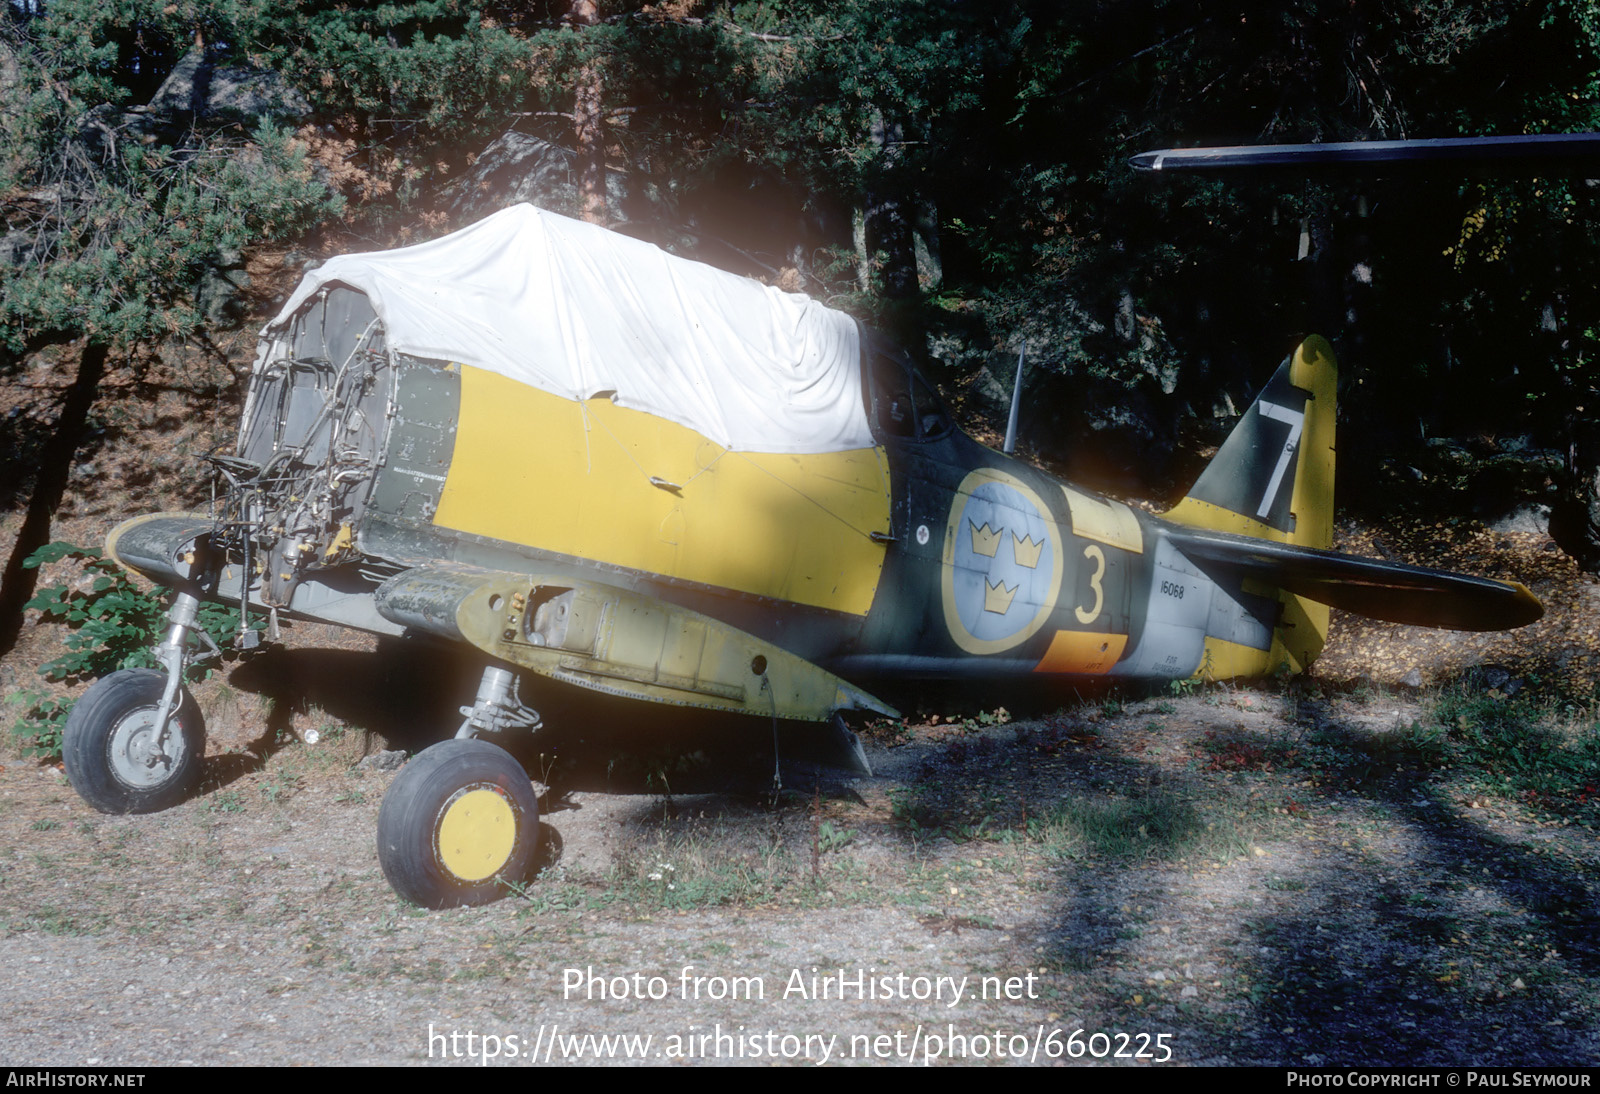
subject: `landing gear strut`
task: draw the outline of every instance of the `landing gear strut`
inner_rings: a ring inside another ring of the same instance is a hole
[[[384,874],[399,896],[421,906],[433,909],[484,904],[504,896],[509,885],[526,879],[538,839],[538,804],[527,774],[516,759],[498,745],[472,735],[512,728],[537,729],[539,716],[519,701],[515,673],[493,665],[485,670],[474,705],[461,708],[466,720],[455,738],[431,746],[407,763],[386,794],[378,818],[378,853]]]

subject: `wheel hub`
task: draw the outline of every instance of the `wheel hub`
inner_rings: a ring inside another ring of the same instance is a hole
[[[497,789],[479,786],[465,788],[453,796],[441,811],[437,832],[438,861],[456,878],[468,882],[482,881],[499,872],[510,858],[515,844],[517,827],[515,813],[511,805]]]
[[[111,770],[120,782],[137,789],[146,789],[159,786],[165,782],[181,756],[182,734],[169,730],[165,747],[159,741],[157,731],[157,709],[142,708],[129,713],[118,722],[107,741]]]

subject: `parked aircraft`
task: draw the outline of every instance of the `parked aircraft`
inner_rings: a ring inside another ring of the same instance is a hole
[[[430,908],[488,901],[525,872],[535,849],[538,807],[527,773],[496,741],[541,726],[519,691],[527,675],[657,703],[835,724],[844,710],[895,714],[860,683],[883,677],[1230,677],[1306,667],[1324,644],[1331,605],[1398,622],[1467,629],[1516,628],[1543,613],[1523,586],[1331,552],[1336,372],[1331,346],[1314,336],[1293,349],[1183,502],[1159,518],[1078,488],[967,437],[908,357],[836,310],[529,206],[516,206],[450,236],[397,251],[342,256],[311,272],[263,333],[235,450],[210,457],[225,485],[215,512],[141,515],[111,532],[108,554],[175,592],[159,670],[125,670],[98,681],[73,708],[63,755],[70,782],[97,810],[120,812],[166,809],[194,791],[205,743],[202,718],[183,683],[202,599],[240,604],[257,618],[317,620],[385,635],[426,634],[480,651],[483,676],[456,736],[419,753],[397,775],[379,812],[379,859],[400,895]]]

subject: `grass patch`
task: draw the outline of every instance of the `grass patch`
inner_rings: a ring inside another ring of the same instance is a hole
[[[1176,859],[1191,855],[1232,856],[1248,852],[1249,841],[1240,826],[1241,818],[1206,821],[1191,801],[1161,789],[1129,794],[1076,794],[1034,811],[1010,797],[1003,813],[998,810],[973,820],[967,800],[946,803],[919,786],[892,796],[891,814],[900,828],[920,840],[945,838],[960,842],[986,842],[1035,846],[1050,858]],[[999,796],[979,795],[987,804]]]
[[[201,807],[210,812],[219,813],[239,813],[244,811],[244,803],[240,792],[234,788],[217,792]]]
[[[1436,736],[1440,758],[1451,766],[1457,785],[1482,794],[1513,798],[1541,812],[1591,823],[1600,821],[1600,731],[1592,708],[1525,694],[1513,697],[1491,692],[1474,693],[1462,687],[1443,691],[1434,704],[1428,731]]]
[[[1232,772],[1243,771],[1268,772],[1295,761],[1297,752],[1280,741],[1265,738],[1244,730],[1229,731],[1207,731],[1197,747],[1204,762],[1205,770],[1215,772]]]
[[[48,934],[60,936],[76,936],[96,934],[104,931],[110,922],[110,916],[103,913],[81,915],[53,906],[47,906],[29,913],[21,921],[12,923],[12,930],[35,930]]]
[[[618,901],[638,911],[677,910],[734,905],[756,905],[784,902],[810,903],[817,889],[805,864],[783,847],[742,851],[732,844],[738,841],[662,835],[653,846],[621,858],[607,873],[606,886]]]
[[[1377,730],[1356,730],[1330,723],[1274,754],[1270,745],[1230,741],[1214,749],[1206,742],[1212,766],[1222,770],[1268,770],[1274,761],[1310,772],[1315,783],[1356,785],[1403,771],[1449,787],[1457,794],[1516,801],[1546,815],[1591,824],[1600,823],[1600,731],[1592,704],[1541,693],[1532,685],[1514,694],[1465,683],[1439,689],[1422,717]]]
[[[275,805],[282,804],[299,789],[299,778],[282,770],[276,770],[266,776],[261,785],[261,792],[266,801]]]
[[[523,915],[540,916],[563,913],[580,912],[587,908],[606,906],[611,901],[597,895],[584,885],[567,879],[565,870],[559,870],[560,877],[542,877],[525,883],[508,883],[511,892],[523,905],[519,913]]]
[[[1156,792],[1137,796],[1075,799],[1056,805],[1039,818],[1030,819],[1024,832],[1013,829],[1013,833],[1041,846],[1047,854],[1057,858],[1100,857],[1123,859],[1176,858],[1201,850],[1200,845],[1215,843],[1216,827],[1205,822],[1191,803],[1169,794]]]
[[[553,875],[514,889],[525,902],[526,914],[541,915],[608,909],[638,915],[718,907],[795,906],[837,905],[884,897],[880,889],[875,890],[861,867],[841,852],[858,838],[857,831],[826,821],[783,835],[783,818],[775,814],[765,832],[737,821],[697,818],[679,828],[668,818],[640,828],[603,873],[556,871]]]
[[[1357,786],[1400,769],[1418,774],[1438,771],[1450,762],[1447,733],[1433,718],[1424,718],[1377,729],[1353,729],[1338,723],[1329,723],[1303,735],[1279,755],[1281,764],[1309,772],[1315,785]]]

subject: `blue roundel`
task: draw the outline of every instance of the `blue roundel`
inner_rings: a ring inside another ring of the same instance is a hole
[[[973,473],[958,492],[947,540],[946,615],[956,643],[973,652],[997,652],[1021,641],[1036,631],[1056,601],[1061,572],[1054,527],[1033,491],[1003,472],[985,469]]]

